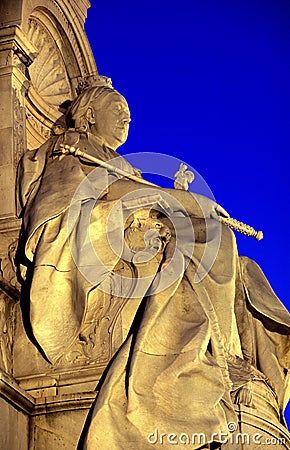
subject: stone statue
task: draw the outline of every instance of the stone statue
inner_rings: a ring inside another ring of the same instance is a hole
[[[289,367],[289,314],[272,290],[261,270],[253,260],[238,255],[233,232],[216,218],[228,215],[221,207],[208,198],[179,189],[165,189],[151,185],[143,180],[139,171],[117,154],[116,150],[127,138],[130,115],[126,101],[111,85],[108,79],[96,76],[73,102],[66,117],[67,129],[60,135],[52,137],[35,152],[27,152],[20,163],[18,174],[19,210],[23,220],[19,252],[19,265],[27,295],[32,333],[46,359],[54,365],[79,336],[82,325],[96,307],[102,319],[107,317],[106,305],[111,302],[114,319],[110,333],[115,344],[112,359],[98,387],[99,393],[79,446],[86,449],[135,449],[171,448],[172,444],[191,444],[191,448],[231,448],[230,438],[247,424],[250,434],[257,428],[255,420],[260,420],[263,436],[283,436],[290,443],[283,417],[283,410],[287,401],[287,375]],[[89,334],[84,341],[86,346],[102,346],[102,342],[93,343]],[[276,448],[289,448],[283,443]],[[193,433],[200,438],[193,442]],[[257,448],[251,443],[249,449]]]

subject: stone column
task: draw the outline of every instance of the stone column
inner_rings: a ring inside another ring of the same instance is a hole
[[[18,26],[14,25],[0,29],[0,96],[1,100],[0,107],[0,197],[0,228],[2,231],[5,224],[9,218],[10,226],[14,227],[16,218],[15,201],[15,184],[16,170],[18,162],[25,150],[26,145],[25,128],[25,116],[24,97],[29,84],[26,74],[26,69],[32,62],[37,53],[35,49]]]

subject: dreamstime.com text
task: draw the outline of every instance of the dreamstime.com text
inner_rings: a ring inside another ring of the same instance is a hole
[[[239,432],[237,430],[237,425],[234,423],[228,423],[228,429],[231,433],[236,432],[229,436],[229,432],[222,432],[214,433],[209,437],[204,433],[193,433],[191,434],[183,432],[178,434],[171,432],[168,433],[162,432],[156,428],[147,435],[147,442],[153,446],[156,444],[167,445],[204,445],[213,442],[217,442],[238,445],[249,445],[253,444],[258,445],[269,446],[282,445],[286,444],[286,439],[282,437],[281,438],[271,437],[266,437],[257,432],[252,434]]]

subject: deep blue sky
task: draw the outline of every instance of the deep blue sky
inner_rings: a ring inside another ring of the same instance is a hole
[[[88,13],[86,31],[96,59],[99,73],[111,77],[115,88],[125,96],[130,106],[132,118],[128,140],[120,153],[151,151],[173,155],[187,162],[205,178],[218,202],[234,217],[264,231],[264,239],[260,242],[237,234],[239,253],[247,255],[259,263],[276,293],[289,309],[290,231],[289,197],[290,87],[290,0],[149,0],[105,1],[93,0]]]

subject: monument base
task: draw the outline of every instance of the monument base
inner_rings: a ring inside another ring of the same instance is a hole
[[[9,376],[2,372],[0,374],[0,421],[1,425],[0,444],[0,448],[4,450],[45,450],[49,449],[58,450],[62,449],[69,450],[75,450],[78,442],[89,410],[96,396],[96,392],[89,392],[75,393],[46,396],[34,398],[23,389]]]

